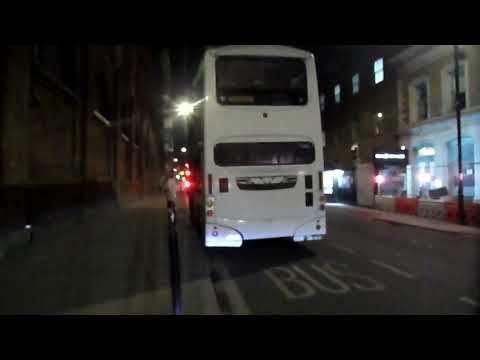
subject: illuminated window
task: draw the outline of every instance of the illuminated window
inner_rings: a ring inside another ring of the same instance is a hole
[[[380,58],[374,62],[374,70],[375,84],[377,84],[383,81],[384,79],[384,69],[383,58]]]
[[[320,110],[323,111],[325,110],[325,96],[326,95],[322,94],[320,96]]]
[[[341,95],[341,89],[339,84],[337,84],[334,88],[335,103],[340,103]]]
[[[352,78],[352,91],[353,95],[357,94],[359,91],[359,75],[357,72]]]

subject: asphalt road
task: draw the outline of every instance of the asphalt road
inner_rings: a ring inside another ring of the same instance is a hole
[[[282,239],[264,240],[247,242],[239,249],[217,249],[197,247],[197,251],[204,251],[209,260],[220,307],[224,314],[460,314],[478,314],[480,310],[480,240],[476,236],[447,233],[410,226],[384,222],[355,209],[336,206],[327,206],[328,240],[297,243]],[[194,234],[188,239],[180,239],[186,243],[196,243],[200,241]]]

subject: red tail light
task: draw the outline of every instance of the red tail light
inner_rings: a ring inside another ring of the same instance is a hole
[[[219,181],[219,188],[221,193],[228,192],[228,189],[229,185],[228,178],[220,178]]]
[[[379,176],[378,174],[375,178],[375,182],[378,184],[382,184],[385,180],[384,176],[383,176],[379,174]]]

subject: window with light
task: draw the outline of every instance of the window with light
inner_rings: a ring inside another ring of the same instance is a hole
[[[374,72],[375,84],[381,83],[384,79],[384,69],[383,58],[380,58],[374,62]]]
[[[335,103],[340,103],[341,97],[341,89],[339,84],[337,84],[334,88]]]
[[[357,72],[352,78],[352,91],[353,95],[357,94],[359,91],[359,75]]]

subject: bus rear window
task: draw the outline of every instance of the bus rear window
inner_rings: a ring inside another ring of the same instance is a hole
[[[310,164],[314,162],[315,158],[315,154],[314,145],[309,142],[269,142],[267,143],[219,143],[214,148],[214,160],[217,165],[222,167],[235,166],[260,166],[281,165]]]
[[[223,56],[216,59],[216,75],[217,97],[218,102],[223,105],[269,105],[278,106],[305,105],[307,101],[306,65],[302,59],[294,58],[268,57],[253,57]]]

